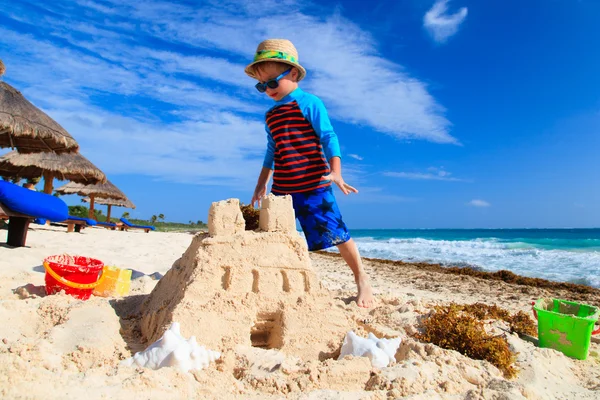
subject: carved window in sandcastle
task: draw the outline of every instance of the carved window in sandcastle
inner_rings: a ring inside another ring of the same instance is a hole
[[[253,279],[252,280],[252,292],[255,293],[259,293],[259,272],[256,270],[252,270]]]
[[[257,319],[250,331],[251,346],[266,349],[278,349],[282,347],[283,342],[282,331],[283,333],[282,324],[282,312],[261,312],[257,314]]]
[[[303,277],[304,287],[304,291],[308,293],[309,291],[310,293],[311,285],[309,277],[309,276],[306,271],[302,271],[301,273]]]
[[[230,286],[231,288],[232,276],[231,267],[222,267],[223,271],[222,282],[222,288],[225,290],[229,290]]]
[[[285,292],[290,292],[291,288],[290,287],[290,283],[289,278],[286,271],[283,270],[279,272],[281,272],[283,284],[282,286],[282,290]]]

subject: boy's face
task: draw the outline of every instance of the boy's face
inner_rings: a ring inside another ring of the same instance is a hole
[[[298,87],[297,82],[298,73],[297,69],[293,68],[289,73],[278,81],[279,85],[276,89],[267,88],[265,93],[274,100],[277,101],[286,96]],[[282,63],[264,63],[258,65],[255,72],[259,82],[263,83],[276,78],[291,67]]]

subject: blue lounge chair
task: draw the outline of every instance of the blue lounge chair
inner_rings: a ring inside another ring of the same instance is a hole
[[[80,232],[82,228],[89,226],[96,226],[97,222],[92,219],[69,215],[67,219],[61,222],[67,224],[67,232]]]
[[[102,226],[103,226],[112,230],[115,230],[117,226],[117,224],[110,222],[105,222],[97,221],[97,225]]]
[[[31,220],[38,218],[43,218],[53,221],[60,221],[65,220],[68,216],[68,207],[61,199],[44,193],[33,191],[5,181],[0,181],[0,218],[9,220],[9,224],[7,240],[7,245],[15,247],[20,247],[25,246],[28,227]]]
[[[97,221],[88,218],[84,218],[76,216],[71,216],[69,215],[67,219],[63,221],[58,224],[62,226],[67,225],[67,233],[74,232],[79,233],[82,228],[89,226],[95,226],[97,223]],[[42,218],[36,218],[33,222],[37,224],[44,225],[46,224],[46,220]]]
[[[144,226],[131,224],[126,218],[120,218],[120,221],[124,224],[120,226],[120,230],[125,230],[125,231],[130,228],[135,229],[143,229],[147,234],[150,230],[154,231],[156,227],[152,226]]]

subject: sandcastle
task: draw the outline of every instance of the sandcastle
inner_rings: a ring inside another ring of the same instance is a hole
[[[312,268],[306,243],[296,230],[291,196],[267,196],[262,203],[258,231],[245,231],[245,224],[237,198],[213,203],[209,212],[209,233],[195,235],[188,249],[159,282],[142,306],[141,332],[144,339],[150,343],[160,338],[172,322],[179,322],[183,336],[194,336],[205,346],[223,351],[241,345],[280,350],[288,354],[307,359],[326,359],[335,356],[346,333],[353,326],[343,312],[343,306],[336,302],[322,286]]]

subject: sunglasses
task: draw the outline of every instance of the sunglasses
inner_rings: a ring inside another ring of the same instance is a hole
[[[266,92],[267,88],[274,89],[278,88],[279,86],[279,80],[281,79],[288,74],[289,74],[292,69],[292,67],[277,77],[273,79],[267,81],[263,83],[258,82],[255,86],[258,91],[262,93]]]

